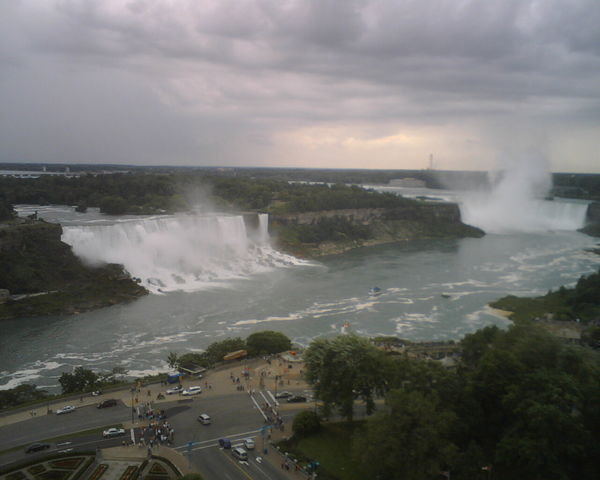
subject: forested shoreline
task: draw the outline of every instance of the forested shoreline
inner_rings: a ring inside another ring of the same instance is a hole
[[[537,322],[551,329],[569,325],[578,332],[583,343],[596,348],[600,347],[600,271],[592,274],[581,276],[573,288],[567,288],[563,286],[554,291],[550,290],[546,295],[535,297],[519,297],[512,295],[503,297],[491,303],[490,306],[508,312],[508,318],[516,322]]]

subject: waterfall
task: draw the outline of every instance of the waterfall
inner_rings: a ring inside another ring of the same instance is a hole
[[[560,200],[527,200],[519,202],[508,199],[502,201],[479,197],[472,197],[460,203],[461,218],[464,223],[478,227],[489,233],[532,232],[557,231],[565,230],[572,231],[584,227],[588,205],[584,202]]]
[[[212,215],[208,216],[188,215],[128,220],[106,225],[90,224],[63,227],[63,241],[72,246],[74,253],[89,263],[121,263],[133,277],[139,278],[144,286],[155,293],[176,290],[197,290],[217,285],[222,286],[232,279],[247,278],[270,269],[299,263],[295,258],[271,249],[268,232],[268,214],[258,215],[255,227],[248,226],[242,215]]]
[[[535,232],[566,230],[572,231],[584,227],[587,210],[587,202],[560,200],[544,200],[552,185],[551,176],[546,160],[538,155],[521,155],[511,158],[505,158],[502,170],[488,173],[490,190],[465,194],[459,203],[463,222],[480,228],[488,233]]]
[[[258,217],[259,222],[258,231],[258,239],[260,243],[267,243],[269,240],[268,221],[269,217],[268,214],[259,214]]]

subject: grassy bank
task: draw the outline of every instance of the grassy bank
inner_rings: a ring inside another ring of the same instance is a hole
[[[288,452],[296,458],[301,466],[306,466],[310,461],[317,460],[320,464],[317,471],[319,480],[362,480],[368,477],[364,467],[356,456],[352,438],[359,435],[364,422],[344,423],[324,424],[320,433],[307,437],[283,441],[278,444],[282,452]]]

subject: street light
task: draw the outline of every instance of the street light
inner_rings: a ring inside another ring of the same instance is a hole
[[[135,390],[132,386],[131,391],[131,420],[133,426],[134,420],[134,390]]]

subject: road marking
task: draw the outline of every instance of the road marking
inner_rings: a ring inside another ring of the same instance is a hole
[[[192,446],[198,446],[204,444],[217,442],[221,438],[230,438],[245,437],[250,434],[254,434],[260,432],[260,429],[254,430],[242,433],[239,433],[222,437],[197,442],[193,442]],[[176,447],[172,448],[176,450],[181,449],[185,449],[189,448],[187,441],[186,443]],[[214,446],[213,444],[209,446]]]
[[[241,467],[239,465],[240,462],[238,462],[235,460],[234,460],[232,456],[226,455],[226,458],[239,470],[241,471],[244,476],[250,480],[253,480],[249,473]],[[225,454],[224,450],[223,453]]]
[[[267,399],[262,391],[259,392],[265,401],[266,404],[270,407],[271,407],[271,405],[268,399]]]
[[[268,394],[272,399],[275,405],[279,406],[279,402],[270,390],[267,391]]]
[[[262,473],[266,479],[271,480],[272,477],[267,474],[267,473],[257,464],[253,466]],[[257,460],[262,457],[257,457],[256,461],[259,463],[262,463],[262,458],[260,462]]]
[[[253,402],[257,408],[258,409],[265,420],[266,421],[268,421],[268,419],[266,415],[260,407],[259,405],[256,401],[252,395],[250,397]]]

